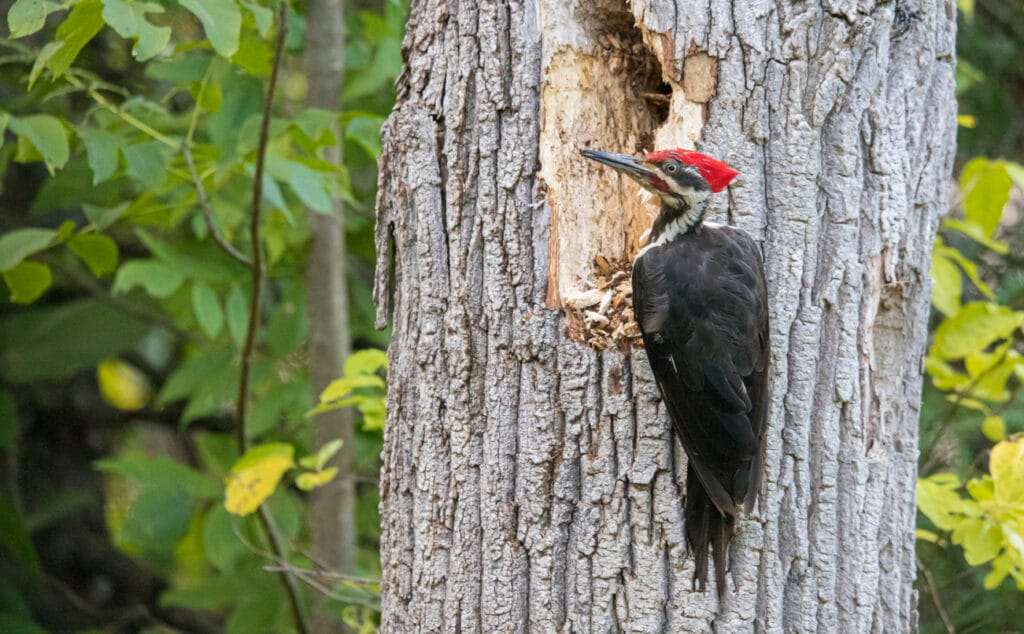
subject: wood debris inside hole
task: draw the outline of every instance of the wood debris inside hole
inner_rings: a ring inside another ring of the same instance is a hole
[[[632,262],[626,260],[612,262],[602,256],[596,256],[593,262],[593,281],[588,281],[586,288],[566,294],[563,299],[568,318],[568,330],[570,338],[587,344],[599,350],[603,350],[615,346],[621,349],[642,345],[640,332],[633,313],[631,280]]]

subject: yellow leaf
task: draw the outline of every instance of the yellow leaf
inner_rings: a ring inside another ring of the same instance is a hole
[[[931,276],[934,282],[932,290],[932,304],[941,312],[948,317],[955,315],[960,308],[962,292],[962,280],[960,271],[952,261],[939,252],[935,252],[933,256]]]
[[[921,541],[925,541],[937,544],[940,543],[941,539],[938,534],[928,530],[924,529],[916,529],[915,534],[917,540]]]
[[[1005,422],[1001,416],[988,416],[982,423],[981,429],[983,434],[990,440],[997,442],[1003,440],[1006,435],[1006,427]]]
[[[976,127],[977,121],[976,117],[973,115],[957,115],[957,122],[959,126],[967,128],[972,128]]]
[[[330,467],[330,468],[315,472],[307,472],[300,475],[296,480],[296,484],[300,489],[308,491],[328,483],[334,478],[338,471],[337,467]]]
[[[149,382],[143,374],[132,365],[117,359],[101,361],[97,367],[97,380],[101,395],[106,402],[115,408],[126,411],[135,411],[143,408],[150,400],[152,392]]]
[[[992,449],[990,460],[990,470],[994,487],[995,499],[998,503],[1013,506],[1024,505],[1024,435],[1013,439],[1000,442]]]
[[[226,478],[226,492],[225,507],[228,512],[241,516],[248,515],[257,509],[264,500],[272,494],[284,473],[294,465],[293,457],[294,449],[289,443],[269,443],[250,448],[235,464]]]

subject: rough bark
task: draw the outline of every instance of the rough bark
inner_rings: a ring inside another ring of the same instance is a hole
[[[682,0],[491,2],[422,0],[411,6],[397,107],[385,127],[378,211],[377,322],[394,321],[382,481],[383,632],[489,632],[912,631],[916,625],[913,544],[918,412],[928,304],[930,250],[939,212],[945,208],[955,133],[953,86],[955,9],[953,0],[780,2],[710,0],[698,7]],[[597,350],[572,339],[561,299],[592,284],[592,257],[629,258],[643,211],[628,184],[593,170],[575,155],[585,146],[624,152],[694,144],[743,172],[712,211],[757,235],[764,247],[771,302],[773,385],[763,485],[754,515],[739,522],[725,600],[691,590],[692,559],[686,551],[680,516],[685,459],[672,439],[643,352],[627,346]]]
[[[331,381],[342,376],[344,361],[351,352],[344,216],[344,208],[338,203],[332,216],[306,211],[313,236],[306,272],[306,290],[310,328],[309,360],[314,400]],[[313,556],[317,563],[332,571],[350,575],[355,573],[356,532],[354,515],[355,491],[353,478],[353,422],[350,410],[346,408],[320,414],[314,420],[315,443],[317,448],[340,437],[344,444],[332,462],[339,470],[339,474],[332,482],[316,491],[313,498]],[[310,0],[306,5],[308,49],[309,106],[334,111],[340,109],[344,64],[344,0]],[[341,626],[340,620],[323,610],[318,610],[314,622],[314,631],[318,633],[337,632]],[[326,149],[324,158],[337,164],[342,162],[340,133],[338,146]]]

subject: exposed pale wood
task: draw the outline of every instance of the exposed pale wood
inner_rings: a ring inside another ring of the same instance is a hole
[[[631,110],[637,96],[614,78],[601,78],[594,12],[616,8],[609,2],[432,2],[412,3],[398,105],[386,126],[378,208],[378,320],[394,320],[382,489],[383,632],[501,632],[912,631],[916,625],[913,543],[917,424],[929,289],[929,256],[938,214],[945,207],[955,134],[953,87],[955,7],[951,1],[921,0],[900,9],[917,12],[906,34],[891,31],[896,2],[774,2],[635,0],[630,6],[642,38],[674,93],[665,119]],[[733,550],[726,600],[691,591],[692,559],[686,552],[681,523],[682,457],[670,437],[643,352],[596,351],[568,339],[564,314],[548,302],[585,282],[593,254],[574,236],[597,230],[603,256],[628,251],[643,208],[628,185],[575,159],[580,146],[633,152],[646,135],[657,135],[657,146],[684,145],[697,125],[702,150],[726,160],[743,172],[727,195],[717,196],[711,212],[720,221],[729,215],[764,243],[772,306],[773,393],[763,489],[753,518],[743,520]]]

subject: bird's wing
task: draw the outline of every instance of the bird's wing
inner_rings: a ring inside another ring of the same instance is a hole
[[[751,505],[756,494],[767,390],[767,304],[763,270],[757,246],[745,235],[707,244],[684,239],[646,252],[634,263],[633,280],[634,309],[643,337],[648,357],[665,403],[690,462],[712,501],[723,514],[735,515],[738,504]]]

